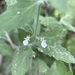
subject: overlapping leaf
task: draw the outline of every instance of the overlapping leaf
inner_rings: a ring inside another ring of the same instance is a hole
[[[6,12],[1,15],[0,16],[0,35],[3,34],[4,31],[9,31],[15,28],[21,27],[25,25],[27,25],[27,23],[29,23],[33,18],[34,20],[34,18],[36,15],[38,5],[37,2],[33,1],[21,0],[23,1],[17,0],[17,3],[15,5],[9,6]]]
[[[32,52],[31,48],[26,48],[28,47],[20,49],[20,51],[16,52],[13,59],[12,64],[12,70],[11,68],[12,72],[12,75],[24,75],[27,71],[31,69],[32,63]]]
[[[44,73],[49,69],[46,63],[42,60],[38,59],[37,61],[39,68],[38,68],[41,73]]]
[[[12,51],[9,45],[7,44],[2,40],[0,40],[0,53],[3,55],[11,55],[12,53]]]
[[[45,18],[42,17],[40,21],[41,24],[45,25],[48,29],[45,29],[47,30],[40,35],[41,36],[43,36],[46,41],[47,39],[46,43],[47,41],[47,48],[45,49],[44,50],[40,45],[39,43],[39,47],[40,47],[42,48],[38,48],[39,52],[40,51],[42,50],[44,54],[51,56],[53,56],[55,59],[65,61],[63,62],[71,63],[75,63],[75,58],[67,51],[65,51],[67,50],[60,45],[62,43],[60,43],[63,38],[64,37],[66,32],[65,31],[64,26],[63,28],[62,24],[58,24],[60,23],[58,22],[54,19],[50,17],[49,19],[49,17]]]
[[[65,74],[66,75],[72,75],[74,74],[70,71]]]
[[[6,0],[8,6],[13,5],[17,3],[17,0]]]
[[[50,40],[53,42],[58,42],[59,43],[63,38],[63,36],[64,38],[67,32],[65,28],[61,25],[59,23],[55,18],[51,17],[40,17],[40,23],[48,28],[47,30],[46,28],[46,31],[42,33],[41,32],[41,37],[42,35],[45,39]]]
[[[55,8],[61,12],[65,13],[67,10],[67,1],[65,0],[49,0],[51,5]]]
[[[47,55],[51,57],[51,56],[55,58],[56,60],[60,60],[65,62],[68,63],[75,63],[75,59],[73,55],[71,55],[71,53],[67,51],[66,50],[66,49],[62,47],[63,46],[56,44],[58,43],[52,44],[52,42],[48,40],[49,43],[47,43],[47,47],[45,49],[40,46],[42,48],[38,48],[39,51],[42,52]]]
[[[50,70],[44,75],[65,75],[65,74],[67,71],[67,69],[65,65],[63,64],[65,63],[63,63],[59,61],[60,62],[53,62],[55,63],[51,66]]]

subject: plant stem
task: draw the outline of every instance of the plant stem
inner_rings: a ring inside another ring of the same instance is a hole
[[[73,71],[72,70],[72,66],[70,62],[69,65],[69,69],[72,73]]]
[[[36,24],[34,28],[34,40],[36,41],[37,32],[37,28],[39,24],[39,20],[40,8],[40,3],[38,6],[37,13]]]
[[[12,48],[13,49],[15,49],[15,46],[10,37],[8,33],[7,34],[7,31],[5,35],[7,40]]]

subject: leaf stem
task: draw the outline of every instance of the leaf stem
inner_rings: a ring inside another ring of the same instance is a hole
[[[15,46],[10,37],[8,33],[6,31],[5,35],[7,40],[12,48],[13,49],[15,49]]]
[[[39,24],[39,20],[40,8],[40,4],[38,5],[37,14],[36,23],[34,29],[34,40],[36,41],[37,32],[37,28]]]
[[[69,65],[69,69],[72,73],[73,72],[71,63],[67,64]]]

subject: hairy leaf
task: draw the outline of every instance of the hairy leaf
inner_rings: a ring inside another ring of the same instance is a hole
[[[9,45],[2,40],[0,40],[0,53],[3,55],[11,55],[12,53],[12,51]]]
[[[39,70],[41,73],[44,73],[49,69],[46,63],[42,60],[38,59],[37,62],[38,62]]]
[[[47,26],[46,30],[39,35],[45,38],[45,39],[50,40],[53,42],[58,42],[59,43],[63,38],[63,36],[64,38],[67,32],[65,28],[61,25],[59,23],[55,18],[51,17],[40,17],[40,23],[45,26]]]
[[[51,5],[58,10],[63,13],[65,13],[67,10],[67,1],[65,0],[49,0]]]
[[[29,23],[33,18],[34,20],[34,18],[36,15],[38,4],[37,2],[33,1],[22,0],[20,3],[20,0],[17,0],[17,3],[15,5],[11,6],[8,7],[7,11],[0,16],[0,35],[4,33],[4,31],[9,31],[13,29],[21,27],[25,25],[27,25],[27,23]]]
[[[53,44],[52,42],[48,40],[47,45],[47,46],[44,50],[42,47],[37,49],[41,52],[42,52],[47,55],[51,57],[52,56],[57,60],[61,60],[68,63],[75,63],[75,59],[73,55],[70,55],[72,54],[68,51],[65,51],[67,50],[60,45],[56,43]]]
[[[50,70],[44,75],[64,75],[67,71],[67,69],[65,65],[63,64],[65,63],[63,63],[59,61],[60,62],[53,62],[55,63],[51,66]]]
[[[74,74],[70,71],[65,74],[66,75],[72,75]]]
[[[14,54],[14,56],[12,64],[12,70],[11,68],[12,72],[12,75],[24,75],[27,71],[31,69],[32,63],[32,52],[31,48],[29,48],[25,47],[27,48],[22,48]]]

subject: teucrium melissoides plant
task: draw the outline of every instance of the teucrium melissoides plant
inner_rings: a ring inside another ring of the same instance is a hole
[[[2,56],[6,57],[2,59],[4,59],[2,64],[4,64],[7,66],[3,67],[3,66],[1,67],[6,69],[3,71],[5,75],[11,75],[9,74],[16,75],[56,75],[54,74],[61,75],[69,75],[67,74],[73,75],[71,71],[72,71],[73,67],[72,67],[71,63],[75,64],[75,59],[73,55],[65,48],[62,45],[65,40],[67,33],[68,35],[68,30],[75,31],[75,28],[70,24],[72,23],[68,23],[67,18],[67,16],[65,20],[64,18],[68,10],[67,8],[68,2],[69,1],[64,0],[60,0],[60,2],[57,0],[14,0],[6,0],[8,5],[8,9],[2,14],[0,16],[0,50],[1,56]],[[65,64],[68,64],[66,67]],[[69,15],[71,14],[69,13],[68,13]],[[6,35],[5,33],[6,31]]]

